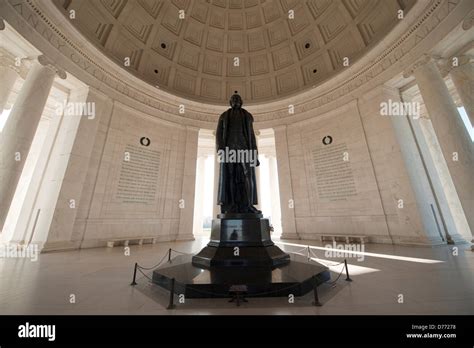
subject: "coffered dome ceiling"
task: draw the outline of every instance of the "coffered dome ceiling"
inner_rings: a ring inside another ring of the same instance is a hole
[[[53,0],[69,19],[70,10],[75,10],[75,18],[69,22],[78,28],[86,38],[95,44],[107,55],[132,73],[151,84],[176,95],[208,103],[227,104],[230,95],[236,90],[242,95],[246,104],[264,102],[291,95],[312,87],[333,76],[344,67],[344,57],[351,64],[359,58],[398,23],[398,10],[403,9],[405,16],[416,0],[172,0]],[[184,18],[180,19],[180,10],[184,10]],[[129,67],[124,64],[129,59]]]

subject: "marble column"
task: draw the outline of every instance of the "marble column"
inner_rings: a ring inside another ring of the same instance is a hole
[[[409,71],[405,72],[405,76],[413,74],[424,102],[448,167],[453,182],[460,200],[465,216],[468,221],[471,231],[458,231],[468,240],[472,239],[472,231],[474,231],[474,184],[474,147],[469,134],[459,114],[442,76],[438,68],[432,58],[425,57],[413,65]]]
[[[198,234],[202,234],[203,230],[203,217],[204,195],[204,190],[205,184],[204,179],[206,175],[205,170],[205,164],[206,158],[204,155],[200,154],[197,159],[196,172],[196,192],[194,213],[193,230],[194,237]]]
[[[474,59],[471,57],[464,56],[458,58],[458,66],[451,68],[449,74],[453,82],[472,125],[474,125]]]
[[[411,187],[413,191],[416,204],[422,226],[421,230],[424,234],[420,234],[419,238],[422,243],[427,244],[446,244],[450,236],[455,242],[463,239],[453,231],[451,237],[443,224],[441,212],[430,182],[430,178],[422,158],[417,141],[412,130],[411,122],[417,122],[419,115],[409,114],[405,116],[399,115],[384,116],[390,119],[399,148],[404,161],[407,174],[410,180]],[[383,86],[381,93],[387,101],[390,100],[394,103],[401,103],[402,101],[398,89]],[[416,211],[415,207],[409,207],[411,212]]]
[[[280,205],[279,182],[277,164],[276,155],[269,155],[269,168],[270,182],[271,202],[272,226],[273,224],[275,234],[280,235],[282,231],[281,230],[281,210]]]
[[[263,212],[262,207],[261,187],[261,183],[260,176],[261,168],[262,167],[259,166],[255,167],[255,176],[257,187],[257,194],[258,204],[255,205],[255,207]],[[261,147],[260,130],[254,130],[256,138],[258,151],[259,153],[258,157],[260,162],[263,162],[263,158],[264,156],[261,150]]]
[[[82,105],[86,103],[95,105],[95,117],[86,116],[84,112],[78,114],[69,112],[62,115],[59,127],[56,133],[55,139],[49,154],[49,159],[39,189],[31,217],[26,228],[27,234],[25,240],[31,240],[31,243],[38,244],[39,248],[44,251],[76,249],[80,247],[83,239],[86,235],[84,223],[84,209],[96,217],[100,209],[91,206],[91,189],[89,185],[88,176],[97,177],[94,167],[98,158],[94,150],[103,151],[102,130],[107,129],[113,110],[113,100],[91,87],[87,87],[80,83],[75,84],[70,91],[67,103],[73,105]],[[76,222],[83,228],[73,229]],[[75,82],[72,77],[68,82]],[[77,221],[78,214],[82,218]],[[98,186],[94,187],[100,190]]]
[[[185,159],[183,180],[182,189],[182,198],[184,201],[184,208],[180,209],[179,231],[176,240],[194,240],[193,231],[194,205],[195,197],[196,166],[197,162],[197,155],[199,132],[199,128],[188,126],[186,128],[186,136]]]
[[[66,78],[66,73],[53,67],[50,61],[44,56],[40,56],[37,61],[32,66],[28,74],[7,121],[0,137],[0,198],[0,228],[3,227],[10,205],[38,125],[51,89],[54,79],[57,73],[62,78]]]
[[[217,214],[220,214],[220,207],[218,204],[217,200],[218,190],[219,178],[220,168],[220,164],[218,161],[218,157],[216,153],[214,153],[214,178],[213,199],[213,214],[212,218],[215,219],[217,216]],[[213,132],[213,133],[215,137],[215,132]]]
[[[257,195],[258,203],[255,207],[260,210],[263,210],[262,199],[261,178],[261,165],[257,167],[255,167],[255,171],[257,187]],[[259,161],[263,164],[265,157],[266,156],[260,153],[259,156]]]
[[[275,140],[275,145],[277,160],[280,196],[281,218],[282,231],[281,238],[284,239],[299,239],[296,229],[296,225],[293,193],[290,167],[288,149],[287,130],[287,126],[279,126],[274,128]]]

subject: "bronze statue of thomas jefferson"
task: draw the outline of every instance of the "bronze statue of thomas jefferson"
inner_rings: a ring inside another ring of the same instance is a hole
[[[256,278],[265,285],[259,291],[252,290],[256,293],[268,291],[268,287],[271,283],[273,268],[288,264],[291,257],[283,251],[271,241],[269,220],[263,217],[260,211],[253,206],[257,203],[257,188],[255,167],[259,165],[256,139],[253,127],[253,116],[242,107],[242,99],[236,92],[230,99],[231,108],[224,112],[219,119],[216,134],[216,147],[219,165],[218,203],[221,207],[221,213],[212,222],[210,242],[197,254],[193,256],[192,263],[194,267],[209,269],[212,284],[222,284],[228,292],[230,284],[246,284],[249,280],[253,284]],[[231,268],[238,269],[242,268],[237,272],[228,270]],[[236,256],[236,246],[241,252]]]
[[[255,167],[259,165],[257,144],[253,126],[253,117],[249,112],[242,108],[243,102],[241,97],[236,93],[231,97],[230,102],[231,107],[220,116],[218,123],[216,134],[216,148],[218,155],[218,162],[220,166],[218,193],[217,201],[221,208],[221,213],[262,213],[253,206],[258,203]]]

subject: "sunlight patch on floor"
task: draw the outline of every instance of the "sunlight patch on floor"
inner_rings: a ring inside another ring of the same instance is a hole
[[[439,263],[443,263],[444,261],[428,259],[410,257],[393,255],[358,251],[344,250],[344,253],[355,255],[360,255],[372,257],[382,258],[395,260],[402,261],[422,263],[431,264]],[[294,243],[283,242],[279,242],[275,244],[278,244],[299,247],[304,247],[312,249],[332,251],[336,253],[342,251],[338,249],[323,247],[307,245]]]

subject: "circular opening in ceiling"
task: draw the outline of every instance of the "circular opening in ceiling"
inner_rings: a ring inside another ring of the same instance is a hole
[[[317,69],[313,69],[313,73],[317,73]]]
[[[161,43],[161,48],[166,49],[167,45],[165,43]]]
[[[155,74],[158,74],[159,71],[156,69],[154,71]]]
[[[306,49],[310,48],[310,43],[306,43],[305,46]]]

